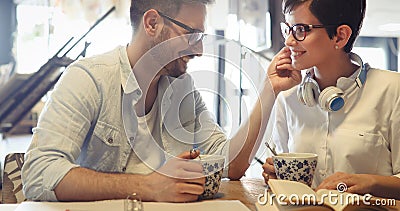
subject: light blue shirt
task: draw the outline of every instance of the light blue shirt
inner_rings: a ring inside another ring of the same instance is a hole
[[[125,47],[122,46],[110,52],[73,63],[64,73],[56,85],[39,118],[38,126],[33,130],[32,142],[25,156],[25,163],[22,170],[23,191],[26,197],[31,200],[57,201],[54,189],[63,178],[71,169],[79,166],[101,172],[125,172],[129,156],[135,146],[138,124],[134,106],[142,96],[142,92],[132,72]],[[159,84],[158,101],[161,114],[161,143],[167,160],[170,156],[175,156],[191,149],[195,143],[204,154],[223,154],[228,161],[229,144],[225,135],[217,125],[208,111],[198,91],[194,90],[193,82],[189,75],[178,79],[167,77],[161,77]],[[228,172],[226,167],[224,174]]]

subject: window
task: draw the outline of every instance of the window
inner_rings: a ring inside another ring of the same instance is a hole
[[[17,5],[17,24],[16,48],[17,72],[22,73],[32,73],[37,71],[50,58],[72,37],[75,37],[70,46],[76,41],[91,27],[93,23],[89,22],[82,18],[71,18],[63,13],[60,7],[24,4]],[[112,16],[108,16],[105,20],[93,29],[86,38],[81,41],[67,56],[74,60],[84,48],[84,41],[91,42],[86,55],[88,56],[105,52],[114,48],[118,45],[125,45],[129,42],[131,35],[131,28],[128,21],[117,19]],[[108,30],[111,26],[114,30]]]
[[[372,37],[359,37],[356,42],[353,51],[354,52],[360,55],[364,62],[369,63],[372,67],[377,68],[398,71],[398,38]]]

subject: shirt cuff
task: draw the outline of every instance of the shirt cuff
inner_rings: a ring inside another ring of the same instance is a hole
[[[58,201],[54,191],[55,188],[59,183],[71,169],[79,167],[79,165],[73,164],[66,160],[61,159],[57,161],[56,161],[43,172],[43,191],[39,198],[39,200],[52,201]]]

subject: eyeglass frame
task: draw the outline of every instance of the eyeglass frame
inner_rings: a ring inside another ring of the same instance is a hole
[[[193,46],[197,44],[203,40],[205,36],[205,33],[202,31],[198,29],[194,29],[191,27],[179,21],[172,18],[157,10],[156,10],[159,15],[164,18],[175,24],[184,29],[188,31],[190,34],[189,33],[188,44],[191,46]],[[195,37],[196,34],[200,35],[198,36],[200,37]],[[192,43],[191,41],[192,39]]]
[[[281,32],[284,38],[287,39],[288,36],[289,38],[290,33],[292,34],[295,39],[296,40],[302,42],[300,41],[304,41],[307,36],[307,32],[309,32],[314,28],[325,28],[332,27],[336,27],[339,25],[328,24],[330,25],[314,24],[306,24],[300,23],[292,25],[294,26],[289,26],[289,24],[285,22],[281,22],[280,24],[281,28]],[[296,27],[297,26],[302,26],[304,29],[304,35],[303,39],[298,39],[295,32],[294,27]],[[287,34],[285,29],[284,31],[282,27],[283,26],[287,26],[285,27],[289,28],[289,32]]]

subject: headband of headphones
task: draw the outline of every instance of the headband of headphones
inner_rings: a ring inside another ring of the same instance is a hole
[[[358,87],[361,88],[365,83],[367,75],[368,70],[369,72],[370,66],[368,63],[363,63],[362,59],[358,55],[354,53],[350,53],[350,57],[352,61],[353,61],[358,65],[359,65],[361,69],[358,74],[356,80],[355,80]]]

